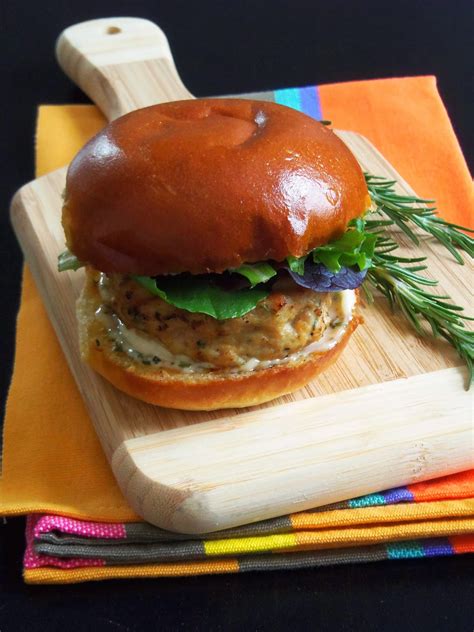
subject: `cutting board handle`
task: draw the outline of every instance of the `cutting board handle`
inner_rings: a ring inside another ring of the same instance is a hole
[[[163,102],[194,98],[182,82],[177,72],[166,36],[158,26],[149,20],[135,18],[120,17],[91,20],[67,28],[59,36],[56,47],[56,53],[59,64],[64,71],[102,110],[110,121],[135,109]]]

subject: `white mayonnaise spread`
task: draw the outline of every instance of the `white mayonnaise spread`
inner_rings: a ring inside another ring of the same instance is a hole
[[[103,304],[95,311],[95,316],[107,329],[107,334],[114,340],[118,350],[125,353],[130,357],[143,363],[177,368],[185,372],[204,372],[209,369],[214,368],[212,364],[206,363],[195,363],[191,359],[184,355],[175,355],[170,352],[158,341],[143,333],[138,332],[126,327],[122,321],[111,309],[107,304]]]
[[[125,353],[130,357],[143,363],[163,367],[172,367],[187,373],[193,373],[206,372],[217,367],[209,363],[203,362],[193,362],[188,356],[172,354],[168,349],[155,339],[142,332],[138,332],[127,327],[110,306],[112,298],[105,274],[101,274],[98,283],[98,289],[103,302],[95,312],[96,318],[106,327],[108,335],[115,343],[120,351]],[[345,290],[334,294],[334,299],[331,303],[332,312],[330,326],[326,329],[320,339],[308,345],[299,351],[282,358],[263,361],[252,357],[240,366],[233,369],[226,369],[230,373],[243,373],[267,368],[296,361],[309,354],[327,352],[341,340],[352,318],[356,300],[355,290]]]

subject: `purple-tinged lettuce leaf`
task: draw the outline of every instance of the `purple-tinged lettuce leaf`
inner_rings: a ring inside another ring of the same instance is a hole
[[[304,272],[303,276],[292,271],[288,265],[288,272],[294,281],[299,285],[317,292],[324,292],[339,291],[358,288],[363,282],[367,273],[367,269],[361,271],[356,268],[343,267],[337,272],[330,271],[323,263],[315,263],[308,259],[305,264]]]

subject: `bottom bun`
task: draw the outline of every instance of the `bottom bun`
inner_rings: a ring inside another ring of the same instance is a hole
[[[77,304],[80,346],[82,359],[117,388],[131,396],[154,405],[185,410],[209,410],[247,407],[260,404],[296,390],[304,386],[336,360],[361,320],[355,313],[338,343],[327,352],[308,354],[293,361],[271,367],[238,374],[220,370],[203,373],[194,373],[145,365],[123,353],[114,350],[114,342],[107,333],[107,328],[94,314],[102,302],[96,285],[88,275],[86,283]]]

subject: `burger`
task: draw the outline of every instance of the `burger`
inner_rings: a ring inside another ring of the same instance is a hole
[[[364,215],[370,204],[364,173],[348,148],[327,126],[293,109],[273,103],[242,99],[202,99],[167,103],[140,109],[113,121],[84,146],[69,166],[62,214],[67,250],[59,256],[59,271],[85,266],[85,284],[77,305],[81,358],[119,389],[140,400],[165,407],[195,410],[206,410],[257,405],[304,386],[337,358],[358,324],[357,297],[373,253],[375,236],[364,231]]]

